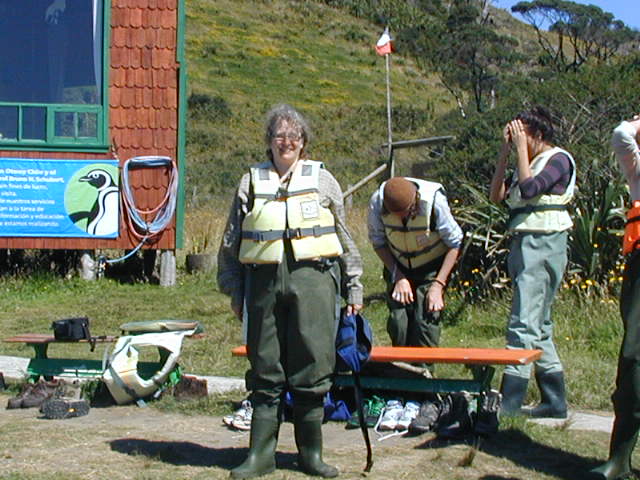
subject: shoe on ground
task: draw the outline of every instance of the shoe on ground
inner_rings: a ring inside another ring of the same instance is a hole
[[[353,413],[350,418],[346,423],[345,429],[355,429],[360,428],[360,421],[359,412],[357,408]],[[366,400],[363,405],[363,410],[365,421],[366,421],[368,414],[369,408],[369,404],[370,400]]]
[[[415,401],[408,401],[405,405],[401,415],[397,422],[396,426],[396,430],[404,431],[408,430],[409,426],[413,420],[417,417],[420,409],[420,404]]]
[[[448,396],[447,404],[450,404],[446,407],[446,413],[441,414],[436,427],[438,436],[445,438],[459,439],[471,433],[472,422],[469,410],[469,398],[463,393],[455,393]]]
[[[60,385],[62,381],[56,380],[50,381],[41,381],[36,383],[26,394],[22,399],[20,406],[20,408],[30,408],[39,407],[47,400],[53,396]]]
[[[440,416],[442,408],[442,405],[440,401],[430,402],[432,401],[424,401],[420,406],[418,413],[409,426],[409,432],[416,435],[428,432],[433,430]]]
[[[375,427],[379,420],[381,416],[386,404],[383,398],[374,395],[371,399],[367,400],[367,409],[365,413],[365,422],[367,427],[371,428]]]
[[[240,408],[235,413],[233,418],[231,422],[231,426],[237,430],[248,431],[251,429],[251,425],[253,410],[252,406],[249,400],[244,400],[242,403]]]
[[[7,405],[6,409],[13,409],[22,408],[22,401],[29,392],[34,388],[36,384],[32,383],[27,383],[22,386],[20,393],[16,396],[9,399]]]
[[[393,399],[388,401],[378,425],[378,429],[381,431],[392,431],[396,429],[399,420],[402,415],[404,408],[402,404],[399,400]]]
[[[89,403],[85,400],[80,399],[62,398],[50,398],[43,403],[41,407],[41,411],[46,419],[64,419],[88,415],[90,408]]]
[[[482,436],[489,436],[497,433],[499,426],[499,413],[501,405],[502,396],[497,390],[492,390],[482,396],[475,424],[475,433]]]
[[[225,415],[222,420],[225,425],[229,427],[233,427],[233,423],[234,419],[244,418],[246,411],[247,407],[251,408],[251,404],[249,400],[243,400],[240,405],[240,406],[236,411],[231,414]]]

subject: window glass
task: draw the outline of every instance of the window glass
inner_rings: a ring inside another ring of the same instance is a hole
[[[18,135],[18,107],[0,106],[0,140],[7,139],[17,139]]]
[[[101,0],[0,0],[0,102],[60,104],[101,104],[102,62],[102,37]],[[31,128],[40,128],[35,123]]]
[[[97,129],[98,121],[97,114],[91,113],[80,112],[78,115],[78,137],[97,137],[98,133]]]
[[[46,109],[42,107],[25,107],[23,110],[23,129],[22,136],[24,139],[39,140],[46,140]]]
[[[74,112],[55,112],[55,137],[75,137],[76,135],[75,123],[76,115]]]

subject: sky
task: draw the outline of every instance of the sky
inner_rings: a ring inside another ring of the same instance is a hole
[[[640,30],[640,6],[638,0],[571,0],[577,3],[595,5],[599,7],[603,10],[612,13],[616,19],[622,20],[627,26]],[[509,10],[512,5],[516,4],[520,0],[493,0],[493,4],[498,7]],[[514,14],[516,18],[523,20],[521,16]]]

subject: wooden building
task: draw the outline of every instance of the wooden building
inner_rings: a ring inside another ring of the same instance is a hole
[[[185,7],[182,0],[0,0],[0,133],[0,214],[3,210],[3,195],[14,195],[3,190],[9,188],[6,180],[17,176],[2,176],[2,166],[37,160],[50,162],[97,161],[116,160],[120,170],[129,158],[143,156],[169,157],[175,161],[179,177],[176,213],[164,230],[142,247],[172,251],[182,246],[186,95],[186,78],[184,44]],[[140,243],[125,208],[120,207],[119,227],[112,237],[49,235],[37,236],[9,227],[0,230],[0,249],[132,249]],[[158,206],[166,195],[172,172],[170,167],[143,167],[130,170],[130,188],[136,205],[142,212]],[[143,214],[142,218],[149,220],[154,214]],[[120,182],[120,198],[124,188]]]

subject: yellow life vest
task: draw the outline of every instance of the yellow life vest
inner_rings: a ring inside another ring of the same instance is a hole
[[[514,231],[548,233],[565,231],[574,226],[567,208],[574,195],[576,176],[575,162],[572,156],[566,151],[558,147],[554,147],[539,154],[532,161],[530,167],[534,176],[540,173],[554,154],[561,153],[567,155],[573,167],[572,176],[565,192],[561,195],[545,194],[526,200],[521,197],[520,189],[517,185],[518,173],[514,172],[513,181],[506,202],[510,210],[509,228]]]
[[[413,269],[423,266],[443,256],[449,249],[439,236],[438,231],[430,231],[435,193],[443,189],[442,184],[411,178],[406,179],[418,185],[418,190],[420,197],[420,203],[417,215],[413,218],[409,219],[405,225],[399,216],[385,211],[382,216],[387,244],[395,259],[406,268]],[[382,192],[384,187],[380,187]]]
[[[284,250],[284,240],[290,240],[295,260],[306,260],[338,256],[342,254],[343,250],[335,229],[335,219],[331,211],[320,204],[319,187],[320,168],[325,168],[321,161],[299,160],[291,176],[288,186],[284,187],[280,182],[279,175],[270,161],[253,166],[250,171],[252,188],[254,196],[253,207],[243,220],[239,259],[241,263],[249,264],[282,263]]]

